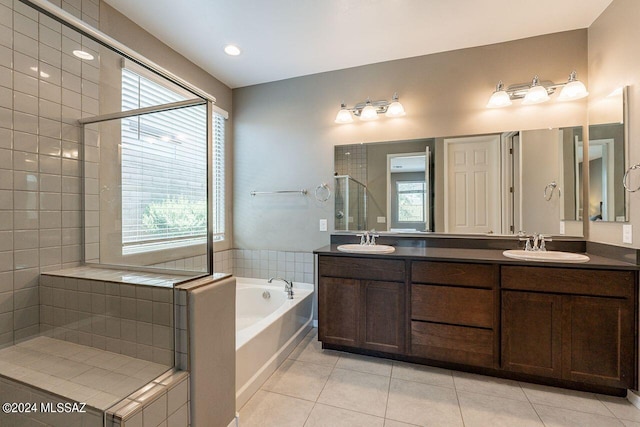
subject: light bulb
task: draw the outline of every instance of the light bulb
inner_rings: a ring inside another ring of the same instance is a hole
[[[535,76],[532,82],[532,86],[527,92],[523,100],[522,105],[532,105],[548,101],[550,99],[546,88],[540,85],[539,82],[538,76]]]
[[[570,75],[567,84],[563,88],[558,98],[559,101],[568,101],[580,99],[588,96],[588,92],[585,86],[581,81],[577,80],[576,72],[574,70]]]
[[[402,105],[399,101],[395,100],[389,106],[386,113],[384,114],[388,117],[400,117],[406,115],[406,113],[403,106]]]
[[[496,89],[492,95],[486,106],[488,108],[500,108],[508,106],[512,104],[509,94],[504,90],[502,81],[498,81],[500,82],[496,85]]]
[[[361,112],[360,119],[363,121],[369,121],[376,120],[379,118],[377,113],[377,109],[371,105],[371,101],[367,99],[365,107],[363,108]]]
[[[335,119],[335,123],[342,124],[349,123],[353,122],[353,118],[351,113],[347,108],[346,110],[346,106],[343,102],[343,104],[341,104],[341,108],[337,114]]]

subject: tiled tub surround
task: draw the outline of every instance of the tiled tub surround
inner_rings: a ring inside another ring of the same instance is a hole
[[[174,356],[173,334],[173,288],[130,284],[61,276],[50,274],[42,274],[40,286],[40,316],[42,333],[51,337],[145,360],[173,367]]]
[[[0,0],[0,346],[25,338],[39,333],[38,274],[43,271],[60,269],[77,265],[81,258],[81,169],[79,159],[80,130],[77,124],[77,118],[98,114],[99,72],[97,61],[90,64],[70,55],[74,48],[96,53],[98,45],[17,0]],[[79,0],[67,1],[53,0],[54,4],[96,27],[99,19],[99,0]]]
[[[270,250],[258,250],[234,249],[226,256],[234,275],[241,277],[256,278],[267,279],[271,277],[281,277],[295,282],[314,283],[314,258],[311,252],[278,251]],[[220,257],[219,252],[214,254],[214,267],[218,266],[216,257]],[[221,259],[224,267],[224,261],[224,252]]]

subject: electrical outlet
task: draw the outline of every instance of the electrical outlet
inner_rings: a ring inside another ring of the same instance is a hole
[[[386,223],[386,217],[382,216],[378,216],[377,219],[377,223],[381,224]]]
[[[622,237],[623,243],[628,244],[632,244],[632,225],[630,224],[623,224],[623,235]]]
[[[560,226],[559,233],[562,235],[566,234],[565,233],[565,223],[564,221],[560,221]]]
[[[324,232],[325,232],[328,230],[328,226],[327,219],[320,219],[319,222],[319,231]]]

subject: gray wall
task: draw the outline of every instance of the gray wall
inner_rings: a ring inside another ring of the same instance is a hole
[[[517,129],[535,129],[585,124],[586,101],[563,103],[552,102],[536,106],[489,110],[484,107],[498,80],[510,83],[528,82],[537,72],[541,78],[562,82],[574,68],[586,83],[587,69],[587,30],[577,30],[497,44],[375,64],[242,88],[233,90],[234,118],[234,196],[235,246],[248,249],[300,250],[309,251],[329,243],[329,233],[318,231],[318,219],[329,219],[329,230],[333,230],[333,199],[323,204],[313,198],[314,187],[324,182],[332,185],[334,145],[488,133]],[[342,100],[351,106],[366,99],[389,99],[396,90],[408,114],[402,118],[338,125],[333,122]],[[309,197],[250,197],[251,190],[279,190],[305,188],[312,191]]]

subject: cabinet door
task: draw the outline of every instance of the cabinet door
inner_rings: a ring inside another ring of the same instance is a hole
[[[561,356],[562,346],[562,296],[558,295],[511,291],[502,291],[502,361],[504,369],[528,374],[559,378],[562,376],[562,360]]]
[[[318,298],[319,340],[325,343],[349,346],[357,346],[359,333],[359,308],[360,304],[358,280],[326,277],[320,277],[318,288]]]
[[[405,298],[405,284],[401,283],[374,281],[361,281],[361,307],[362,311],[361,322],[361,344],[362,348],[392,353],[403,353],[405,349],[405,327],[406,321]]]
[[[633,304],[627,299],[621,299],[575,296],[566,296],[563,305],[563,375],[565,379],[615,387],[630,388],[634,386],[633,378],[634,366],[634,341]]]

